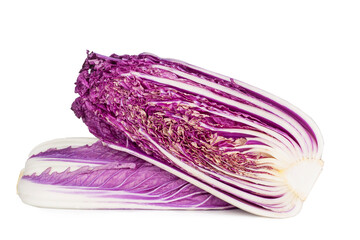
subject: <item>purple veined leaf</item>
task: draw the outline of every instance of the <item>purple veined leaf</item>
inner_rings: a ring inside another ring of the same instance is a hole
[[[298,213],[322,169],[323,163],[321,159],[323,148],[323,141],[320,131],[312,119],[291,104],[269,93],[240,81],[176,60],[160,58],[152,54],[129,55],[118,56],[114,54],[109,57],[94,53],[88,53],[76,83],[76,92],[80,95],[71,106],[77,117],[82,119],[92,133],[110,147],[126,152],[143,159],[199,187],[233,205],[244,210],[258,215],[272,217],[290,217]]]
[[[177,209],[196,210],[219,209],[229,209],[234,207],[222,200],[164,170],[130,154],[109,148],[95,138],[67,138],[65,139],[58,139],[41,144],[32,151],[24,169],[21,173],[18,184],[18,193],[23,202],[40,207],[78,209]]]

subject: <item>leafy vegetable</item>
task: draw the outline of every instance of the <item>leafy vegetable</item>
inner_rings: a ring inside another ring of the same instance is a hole
[[[69,139],[59,139],[42,144],[33,150],[18,183],[18,194],[25,203],[41,207],[64,208],[130,209],[193,209],[197,210],[204,209],[223,209],[234,208],[231,205],[213,196],[201,189],[145,161],[126,153],[106,147],[95,139],[79,138],[71,138]]]
[[[145,160],[197,186],[235,206],[255,214],[272,217],[288,217],[297,214],[324,165],[321,159],[323,142],[319,129],[311,119],[298,109],[285,101],[266,92],[242,82],[200,68],[177,60],[163,59],[150,54],[130,55],[119,56],[114,54],[109,57],[90,52],[83,65],[76,83],[76,92],[80,95],[71,106],[77,117],[81,118],[89,128],[90,132],[113,148],[122,150]]]

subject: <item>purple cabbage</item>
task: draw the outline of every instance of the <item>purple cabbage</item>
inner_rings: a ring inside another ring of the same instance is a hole
[[[42,144],[41,152],[33,154],[28,160],[18,184],[18,193],[23,201],[36,206],[58,208],[85,208],[108,209],[191,209],[195,210],[210,209],[228,209],[234,207],[220,199],[164,170],[130,154],[109,148],[100,142],[96,142],[92,139],[80,139],[83,143],[79,145],[79,139],[61,139]],[[39,152],[39,148],[35,152]]]
[[[121,56],[114,54],[109,57],[94,53],[88,53],[76,83],[76,91],[79,95],[71,107],[77,117],[81,118],[95,136],[110,147],[124,151],[143,159],[187,181],[235,206],[255,214],[272,217],[288,217],[297,214],[310,191],[320,172],[323,164],[321,158],[323,142],[320,132],[314,121],[301,111],[287,102],[262,90],[236,80],[177,60],[163,59],[150,54],[130,55]]]

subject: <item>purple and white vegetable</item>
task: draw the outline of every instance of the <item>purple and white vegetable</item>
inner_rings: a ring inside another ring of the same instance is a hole
[[[163,59],[150,54],[130,55],[119,56],[114,54],[109,57],[90,52],[83,65],[76,83],[76,92],[80,95],[71,106],[76,115],[83,120],[93,134],[110,147],[129,153],[153,164],[189,182],[238,208],[259,215],[273,217],[288,217],[297,214],[321,171],[323,164],[321,157],[323,146],[323,139],[317,126],[306,114],[287,102],[262,90],[239,81],[177,60]]]
[[[96,139],[86,138],[69,138],[67,139],[59,139],[41,144],[33,150],[20,177],[18,185],[18,194],[25,203],[41,207],[87,209],[190,209],[194,210],[213,209],[224,209],[233,208],[233,206],[195,186],[143,160],[124,152],[118,151],[105,146]]]

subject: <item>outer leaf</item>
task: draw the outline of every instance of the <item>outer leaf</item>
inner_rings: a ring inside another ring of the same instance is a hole
[[[76,92],[80,95],[73,104],[72,108],[77,116],[87,124],[92,133],[110,146],[128,152],[154,164],[188,181],[235,206],[256,214],[273,217],[286,217],[295,215],[300,209],[322,168],[321,158],[323,142],[319,129],[309,117],[292,105],[268,93],[244,83],[177,60],[162,59],[150,54],[143,54],[136,56],[127,55],[106,57],[95,53],[90,53],[83,66],[76,84]]]
[[[231,205],[213,196],[201,189],[143,160],[126,153],[109,148],[94,139],[77,138],[55,140],[43,144],[34,149],[22,173],[18,186],[18,194],[25,203],[41,207],[64,208],[128,209],[223,209],[232,208]]]

